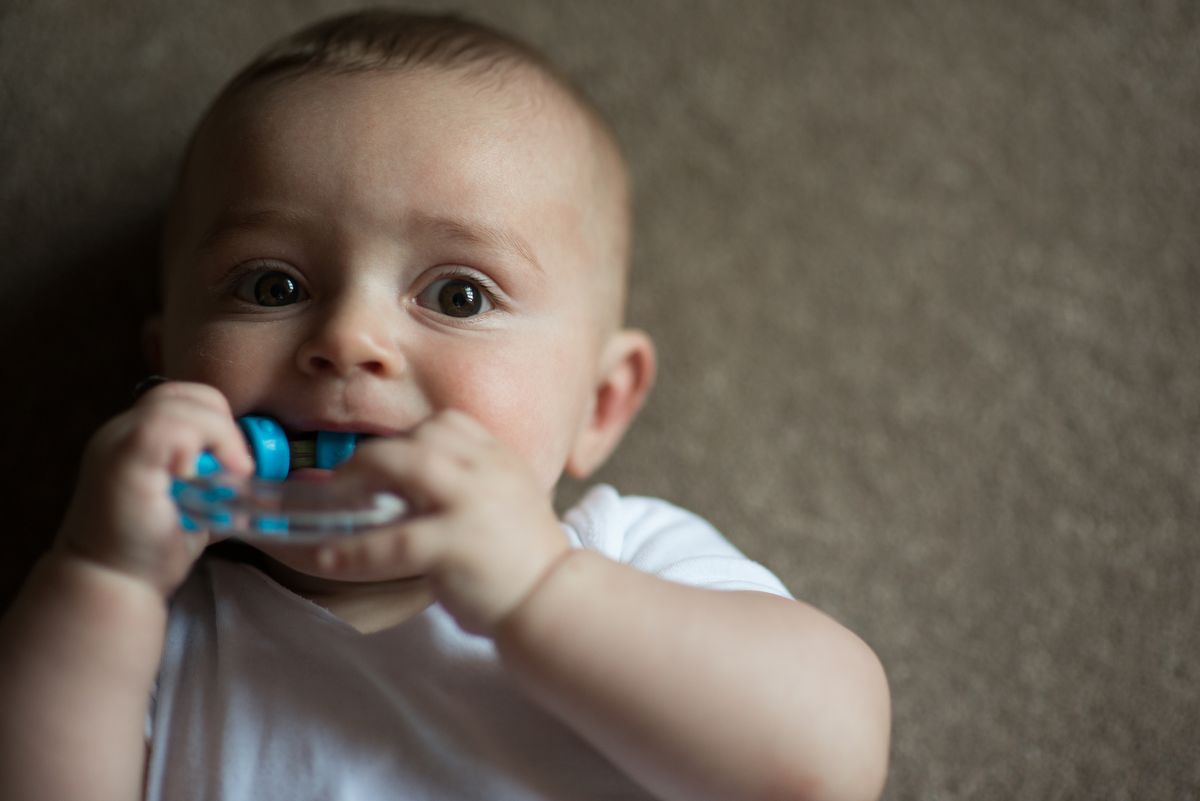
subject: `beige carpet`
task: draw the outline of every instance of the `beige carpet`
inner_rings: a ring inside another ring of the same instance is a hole
[[[1190,0],[1137,3],[1020,2],[483,2],[456,4],[543,46],[611,112],[638,176],[641,215],[631,319],[657,337],[664,358],[661,387],[604,478],[626,491],[662,495],[706,514],[750,554],[774,566],[798,595],[842,619],[874,645],[889,670],[896,710],[890,799],[1200,799],[1200,38],[1200,6]],[[122,404],[142,369],[136,357],[138,320],[152,302],[153,222],[188,128],[227,74],[275,35],[347,4],[319,0],[174,3],[9,0],[0,7],[0,213],[7,537],[2,579],[5,600],[53,531],[83,440]]]

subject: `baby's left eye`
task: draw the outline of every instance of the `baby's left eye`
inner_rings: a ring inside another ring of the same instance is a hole
[[[452,317],[463,318],[471,317],[490,310],[494,307],[487,292],[476,282],[461,276],[454,276],[437,280],[424,289],[416,298],[418,304]]]

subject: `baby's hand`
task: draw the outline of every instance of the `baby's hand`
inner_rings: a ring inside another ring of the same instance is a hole
[[[415,516],[394,528],[329,544],[317,556],[322,567],[345,579],[371,580],[420,575],[429,576],[435,596],[465,630],[486,635],[522,602],[548,570],[570,547],[545,490],[539,485],[529,466],[468,415],[454,410],[438,413],[404,437],[366,442],[338,473],[366,481],[373,488],[391,490],[406,498],[414,507]]]
[[[166,597],[179,585],[208,540],[207,533],[182,531],[178,511],[169,493],[173,478],[193,476],[198,455],[205,450],[211,451],[229,472],[240,475],[252,473],[254,464],[224,396],[212,386],[170,381],[147,392],[131,409],[107,422],[92,438],[84,454],[80,478],[56,543],[68,553],[146,583]]]

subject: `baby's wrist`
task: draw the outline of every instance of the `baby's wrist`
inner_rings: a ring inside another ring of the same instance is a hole
[[[120,604],[139,604],[165,608],[168,595],[151,580],[134,572],[125,570],[90,554],[69,542],[60,541],[41,559],[41,568],[58,580],[84,586]]]
[[[551,586],[557,584],[560,575],[570,571],[573,564],[587,560],[589,556],[596,556],[583,549],[568,547],[546,565],[518,601],[495,623],[493,635],[497,641],[507,633],[521,628],[521,621],[529,615],[530,611],[539,606],[543,597]]]

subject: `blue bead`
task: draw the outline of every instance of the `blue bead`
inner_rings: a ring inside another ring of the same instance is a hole
[[[319,431],[316,436],[315,451],[315,465],[321,469],[332,469],[351,457],[355,449],[358,435],[350,432]]]
[[[244,416],[237,420],[246,438],[255,462],[255,474],[258,478],[270,480],[282,480],[287,477],[290,466],[290,448],[284,428],[274,419],[263,416]]]

